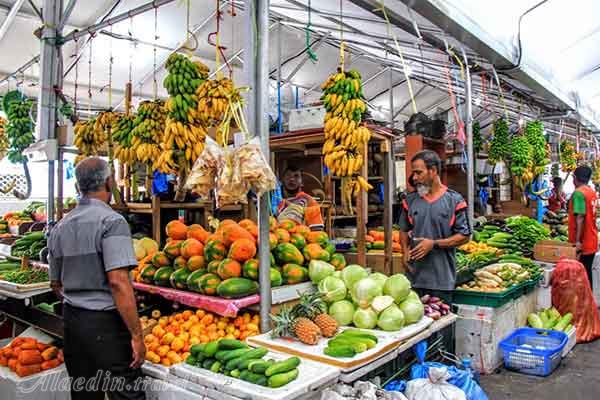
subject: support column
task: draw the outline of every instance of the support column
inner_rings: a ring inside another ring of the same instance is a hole
[[[462,50],[466,72],[465,92],[466,118],[464,118],[466,126],[467,152],[467,194],[468,216],[470,225],[473,226],[474,218],[475,184],[475,173],[476,163],[474,158],[473,139],[473,135],[472,92],[470,70],[466,53],[463,48]]]
[[[39,131],[39,140],[56,139],[57,111],[57,99],[56,90],[61,89],[62,73],[59,69],[59,63],[60,49],[57,45],[56,38],[62,34],[57,28],[60,24],[63,7],[63,0],[44,0],[43,7],[43,16],[44,24],[40,39],[41,44],[40,61],[40,93],[38,101],[38,119],[37,124]],[[48,197],[47,206],[48,224],[50,225],[55,221],[54,210],[55,160],[48,160]]]
[[[268,50],[269,38],[269,0],[246,0],[244,9],[246,36],[244,55],[244,68],[246,72],[247,83],[251,89],[248,95],[248,104],[247,113],[249,130],[260,138],[261,149],[268,162],[270,154],[269,147],[268,95],[269,73],[269,54]],[[272,305],[270,275],[269,220],[270,215],[268,193],[259,198],[258,207],[259,243],[259,280],[261,332],[270,330],[270,315]]]

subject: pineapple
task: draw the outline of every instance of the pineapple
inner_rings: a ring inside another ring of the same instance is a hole
[[[320,293],[316,292],[317,293],[305,294],[301,294],[299,303],[294,307],[292,311],[296,316],[310,319],[320,328],[321,332],[324,337],[332,337],[337,333],[338,325],[336,320],[326,313],[327,307]]]
[[[293,311],[294,310],[284,306],[277,315],[271,315],[274,325],[272,336],[275,337],[294,337],[304,343],[313,345],[316,344],[321,336],[321,332],[318,326],[309,319],[304,317],[297,317]]]

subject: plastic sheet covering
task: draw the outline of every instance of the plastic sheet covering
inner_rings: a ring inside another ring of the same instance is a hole
[[[258,295],[254,295],[236,299],[225,299],[220,297],[208,296],[190,292],[133,282],[133,286],[137,290],[159,295],[170,301],[174,301],[179,303],[213,312],[222,316],[231,317],[236,317],[240,309],[259,303],[260,299]]]
[[[68,376],[64,363],[59,366],[59,367],[30,376],[21,378],[5,367],[0,367],[0,398],[3,400],[70,400],[70,394]]]
[[[573,318],[572,322],[576,327],[577,343],[587,342],[592,341],[600,337],[600,317],[597,304],[594,298],[585,269],[582,264],[577,261],[568,259],[561,259],[557,264],[552,275],[552,305],[563,315],[569,312],[573,314]]]

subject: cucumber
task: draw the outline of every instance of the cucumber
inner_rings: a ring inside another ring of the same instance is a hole
[[[241,372],[239,378],[245,381],[253,383],[258,385],[265,386],[267,383],[267,378],[263,375],[257,374],[247,370]]]
[[[359,337],[370,339],[374,341],[377,344],[378,340],[376,336],[371,334],[370,333],[355,329],[347,329],[343,331],[343,332],[336,336],[337,337],[341,336],[344,337],[344,336]]]
[[[222,354],[220,361],[225,362],[226,362],[239,357],[249,352],[253,351],[253,350],[246,348],[241,348],[243,349],[227,350],[226,352],[223,356]],[[219,360],[219,356],[215,357]]]
[[[360,353],[366,351],[368,346],[364,343],[358,340],[349,340],[339,339],[335,339],[328,342],[328,347],[332,347],[347,346],[351,347],[356,353]]]
[[[565,331],[566,333],[566,328],[570,323],[573,317],[572,313],[568,313],[561,317],[560,319],[553,328],[554,330],[561,331]]]
[[[233,350],[243,348],[247,348],[248,346],[244,343],[238,340],[234,339],[221,339],[218,343],[218,349],[221,350]]]
[[[218,341],[214,341],[206,343],[202,351],[205,356],[209,357],[213,357],[217,352],[219,344]]]
[[[273,375],[287,372],[296,368],[300,363],[300,359],[297,357],[291,357],[287,359],[276,363],[272,365],[265,371],[265,375],[268,377]]]
[[[259,358],[257,358],[251,359],[253,358],[248,358],[239,362],[237,369],[241,370],[242,371],[248,369],[252,362],[261,361],[263,361]]]
[[[197,356],[202,353],[203,353],[205,346],[205,344],[195,344],[190,347],[190,351],[192,355]]]
[[[240,364],[243,361],[250,359],[260,359],[265,356],[268,352],[268,349],[264,347],[257,347],[259,348],[252,349],[240,356],[240,361],[239,359]]]
[[[352,346],[348,345],[339,345],[335,346],[329,346],[324,349],[325,354],[331,357],[354,357],[356,354],[356,352]]]
[[[268,386],[271,388],[276,388],[281,387],[289,383],[297,378],[299,373],[298,369],[295,368],[291,370],[283,373],[280,373],[270,376],[268,380]]]
[[[230,372],[230,376],[235,378],[239,378],[239,377],[241,373],[241,371],[237,369],[235,369]]]
[[[201,353],[196,356],[195,357],[196,361],[196,365],[200,365],[207,357],[203,354]]]
[[[329,341],[328,344],[331,345],[332,343],[349,344],[359,344],[364,345],[368,349],[372,348],[376,346],[376,342],[370,339],[358,337],[355,337],[339,335]]]
[[[206,358],[202,363],[202,368],[206,369],[210,369],[213,364],[215,361],[215,359],[213,358]]]
[[[239,357],[237,357],[226,362],[225,367],[225,369],[231,370],[236,369],[238,369],[239,363],[244,360],[242,360],[241,356]]]
[[[250,371],[259,374],[264,374],[268,368],[274,364],[275,363],[267,361],[261,360],[257,360],[250,363],[250,364],[248,368]]]
[[[185,362],[186,364],[194,366],[197,364],[197,359],[192,355],[190,355],[186,358]]]
[[[221,371],[222,364],[220,361],[216,361],[211,365],[210,370],[212,372],[217,373]]]

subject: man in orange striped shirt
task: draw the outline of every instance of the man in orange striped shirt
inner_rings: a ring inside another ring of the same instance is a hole
[[[282,178],[282,182],[284,190],[284,199],[280,204],[278,210],[278,222],[289,218],[297,223],[306,225],[312,230],[324,230],[324,224],[319,203],[311,196],[303,191],[302,172],[298,167],[290,165],[285,170]]]

